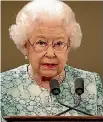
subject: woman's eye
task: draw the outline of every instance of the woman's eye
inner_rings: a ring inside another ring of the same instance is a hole
[[[55,45],[58,46],[62,46],[63,44],[63,42],[56,42]]]
[[[47,42],[41,40],[35,43],[38,44],[42,46],[48,45],[47,44]]]

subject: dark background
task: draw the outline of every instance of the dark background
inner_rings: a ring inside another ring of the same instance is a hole
[[[68,64],[72,66],[80,69],[87,70],[93,72],[97,72],[101,77],[103,80],[103,2],[101,1],[67,1],[65,2],[72,8],[75,13],[77,21],[80,23],[83,35],[81,47],[76,50],[69,53],[68,62]],[[1,70],[2,72],[19,66],[23,64],[28,63],[28,61],[24,59],[24,57],[19,50],[17,50],[15,45],[11,39],[9,37],[9,30],[8,32],[9,27],[13,24],[15,24],[15,21],[16,15],[18,12],[28,1],[2,1],[1,4]]]

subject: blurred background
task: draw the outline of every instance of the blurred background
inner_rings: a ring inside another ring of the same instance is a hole
[[[81,46],[76,50],[74,50],[69,53],[68,60],[68,64],[72,66],[80,69],[87,70],[93,72],[97,72],[101,77],[103,80],[103,1],[64,1],[73,9],[74,13],[75,11],[76,19],[80,24],[82,30],[83,36]],[[1,72],[2,72],[15,68],[28,62],[21,53],[16,47],[12,40],[9,37],[9,30],[8,32],[9,27],[13,24],[15,24],[15,19],[18,12],[28,1],[1,1]]]

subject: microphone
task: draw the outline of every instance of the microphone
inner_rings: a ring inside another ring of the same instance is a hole
[[[75,93],[79,96],[84,93],[84,80],[81,78],[77,78],[75,81]]]
[[[51,79],[50,84],[49,82],[50,88],[50,92],[54,95],[59,95],[60,94],[60,90],[58,81],[55,79]]]
[[[60,93],[60,90],[58,81],[56,79],[52,79],[49,84],[50,86],[50,92],[54,95],[56,95],[56,100],[57,98],[58,103],[68,108],[70,108],[56,115],[57,116],[65,113],[71,110],[75,110],[81,113],[91,116],[93,116],[93,115],[80,110],[75,108],[76,107],[80,104],[80,100],[79,102],[76,106],[72,107],[64,104],[59,101],[57,97],[57,95],[61,94]],[[77,78],[75,81],[75,91],[77,95],[81,98],[81,96],[80,96],[83,92],[84,94],[84,80],[81,78]]]

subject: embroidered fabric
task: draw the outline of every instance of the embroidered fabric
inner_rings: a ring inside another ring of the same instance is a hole
[[[36,83],[36,82],[29,77],[27,70],[27,64],[24,65],[16,68],[5,72],[1,73],[1,115],[4,116],[31,115],[35,116],[36,115],[42,116],[55,115],[67,109],[69,109],[63,106],[62,106],[58,103],[56,99],[48,90],[44,88],[40,89],[40,88]],[[84,92],[81,97],[82,100],[80,106],[77,108],[79,109],[94,115],[103,115],[103,92],[101,80],[98,74],[86,71],[85,71],[71,67],[72,66],[65,65],[66,76],[64,80],[60,83],[60,88],[61,92],[58,96],[58,99],[63,103],[71,106],[75,106],[75,98],[74,82],[77,77],[81,77],[84,78],[84,85],[85,87]],[[82,116],[83,114],[78,112],[74,110],[72,110],[62,115],[65,116]]]

